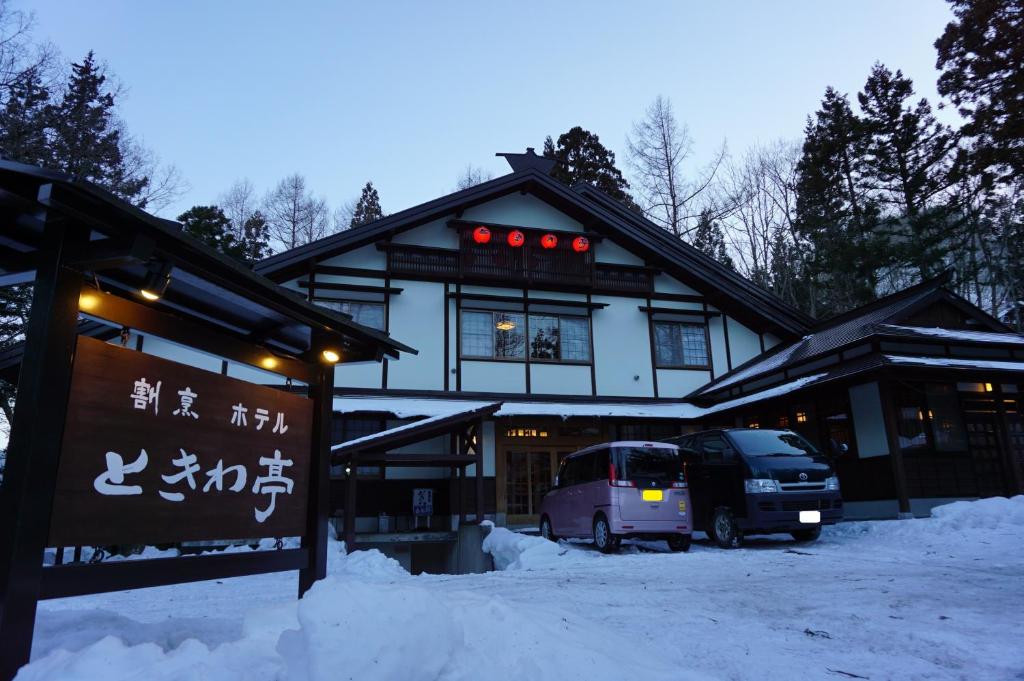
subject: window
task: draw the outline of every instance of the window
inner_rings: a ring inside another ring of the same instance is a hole
[[[463,358],[476,358],[522,360],[526,358],[527,346],[532,360],[545,362],[586,363],[591,361],[589,320],[585,317],[544,314],[526,315],[520,312],[510,312],[466,310],[462,312],[461,353]]]
[[[708,368],[708,352],[705,325],[700,324],[673,322],[653,322],[656,354],[656,363],[658,367],[677,368],[691,367],[698,368]]]
[[[355,322],[371,328],[383,331],[385,326],[385,308],[384,303],[359,301],[331,300],[316,300],[317,305],[351,316]]]
[[[466,357],[504,359],[524,359],[526,344],[525,339],[524,314],[512,312],[463,311],[461,335],[462,347],[462,355]]]
[[[563,362],[590,362],[590,339],[588,318],[582,317],[551,315],[529,315],[530,355],[531,360]]]

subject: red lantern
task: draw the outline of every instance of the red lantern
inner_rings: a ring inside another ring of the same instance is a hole
[[[485,244],[489,242],[491,238],[491,232],[487,227],[479,226],[473,231],[473,239],[478,244]]]
[[[552,249],[556,247],[558,242],[557,237],[553,234],[549,233],[542,236],[541,240],[541,244],[543,248],[548,249]]]
[[[572,243],[573,250],[578,253],[583,253],[589,250],[590,245],[589,241],[586,237],[580,236],[574,239]]]
[[[508,235],[507,239],[509,246],[516,248],[521,247],[525,242],[525,237],[522,231],[518,230],[512,230]]]

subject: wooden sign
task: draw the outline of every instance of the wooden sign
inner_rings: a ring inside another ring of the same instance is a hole
[[[312,401],[304,397],[246,382],[80,336],[78,340],[49,537],[49,546],[99,546],[123,544],[158,544],[185,541],[296,536],[304,533],[311,444]]]

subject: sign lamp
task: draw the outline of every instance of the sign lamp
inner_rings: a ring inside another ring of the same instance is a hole
[[[326,349],[322,351],[321,355],[324,360],[329,363],[334,364],[340,361],[340,354],[336,351],[332,349]]]
[[[159,300],[165,293],[170,283],[172,266],[170,263],[165,261],[161,263],[157,269],[148,271],[142,286],[140,288],[140,295],[147,300],[152,301]]]
[[[518,230],[512,230],[508,235],[507,239],[509,246],[516,248],[521,247],[525,242],[525,237],[522,231]]]
[[[556,247],[558,242],[557,237],[553,234],[549,233],[541,236],[541,244],[543,248],[548,249],[552,249]]]
[[[578,253],[583,253],[589,250],[590,242],[586,237],[580,236],[574,239],[572,243],[573,250]]]
[[[491,238],[491,232],[486,226],[478,226],[473,232],[473,239],[478,244],[485,244],[489,242]]]

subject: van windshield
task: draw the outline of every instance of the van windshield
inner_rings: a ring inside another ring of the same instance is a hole
[[[679,456],[676,449],[667,447],[620,447],[614,449],[614,458],[618,480],[634,480],[638,479],[664,481],[683,481],[683,474]]]
[[[729,431],[729,436],[735,443],[744,456],[819,456],[818,450],[799,434],[791,432],[755,429]]]

